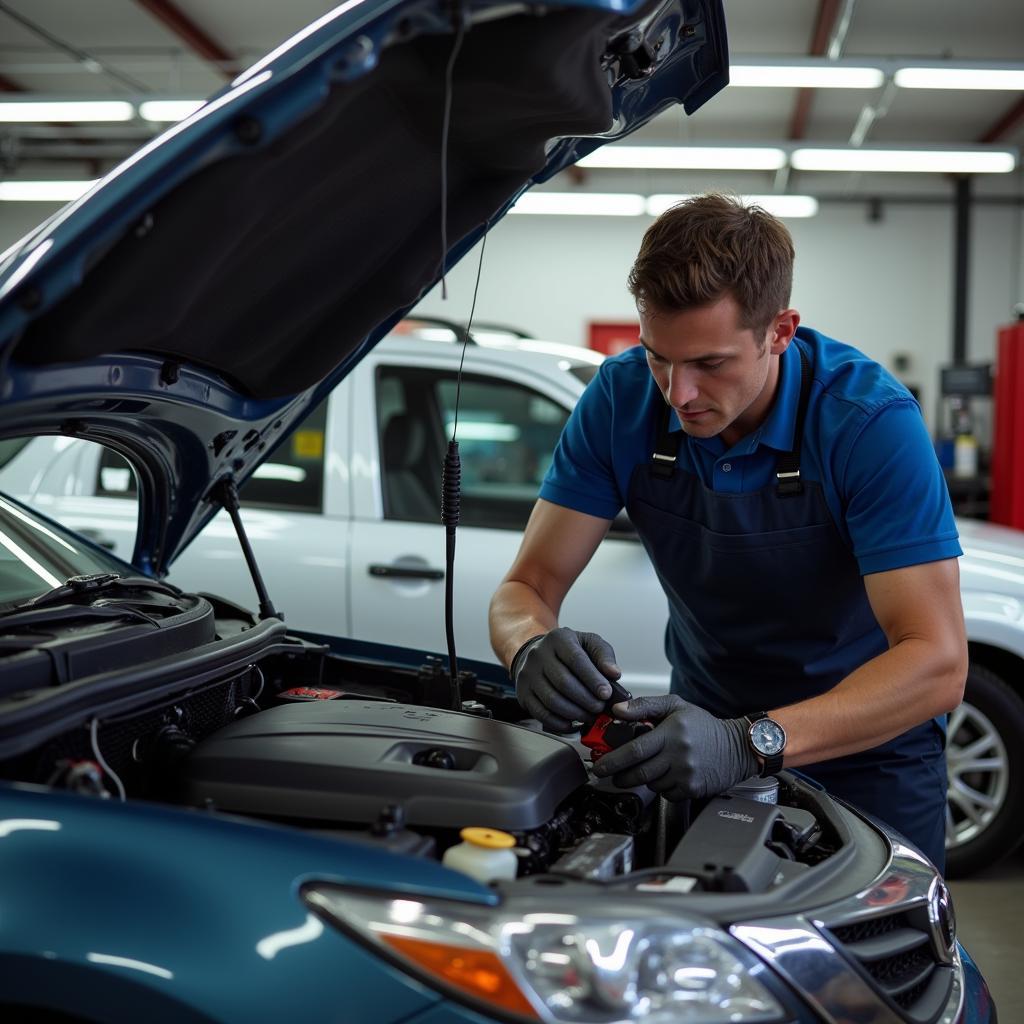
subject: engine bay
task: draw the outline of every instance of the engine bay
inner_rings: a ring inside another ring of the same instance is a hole
[[[518,879],[564,878],[607,883],[631,879],[637,887],[691,892],[768,893],[784,887],[851,846],[843,814],[820,789],[788,772],[770,780],[755,780],[711,800],[671,805],[645,787],[625,790],[592,775],[589,751],[576,736],[560,737],[541,732],[502,686],[462,673],[459,710],[451,710],[450,683],[437,658],[414,667],[366,657],[348,657],[279,630],[276,641],[243,667],[214,677],[198,672],[165,698],[121,701],[122,710],[53,730],[15,757],[0,758],[0,773],[9,780],[44,784],[97,798],[141,799],[272,823],[414,856],[442,859],[465,829],[491,829],[511,838]]]

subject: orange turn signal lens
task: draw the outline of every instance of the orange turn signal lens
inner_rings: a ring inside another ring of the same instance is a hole
[[[397,935],[380,934],[380,938],[404,957],[426,972],[467,993],[484,1002],[535,1020],[539,1017],[498,957],[493,953]]]

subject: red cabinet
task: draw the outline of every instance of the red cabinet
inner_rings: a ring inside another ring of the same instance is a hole
[[[588,344],[590,348],[608,355],[615,355],[639,343],[639,322],[617,322],[593,321],[589,323],[588,336]]]
[[[994,425],[990,517],[991,521],[1024,530],[1024,321],[999,328],[995,382]]]

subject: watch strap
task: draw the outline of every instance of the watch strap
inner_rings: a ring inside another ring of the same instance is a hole
[[[747,715],[746,718],[751,728],[758,721],[765,719],[771,720],[783,732],[783,748],[778,753],[770,755],[758,750],[754,745],[751,733],[748,730],[748,740],[757,757],[761,759],[763,764],[758,776],[762,778],[775,775],[782,770],[784,757],[786,733],[779,724],[774,721],[765,710]]]

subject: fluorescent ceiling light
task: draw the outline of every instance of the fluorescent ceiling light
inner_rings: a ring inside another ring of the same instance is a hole
[[[815,216],[819,209],[818,199],[808,195],[769,195],[745,195],[741,197],[743,204],[760,206],[772,215],[782,218],[803,218]],[[657,217],[676,204],[691,197],[687,195],[658,194],[650,196],[647,202],[647,214]]]
[[[638,216],[645,212],[645,199],[641,195],[618,193],[589,193],[531,192],[521,196],[509,212],[519,214],[577,215],[588,216]]]
[[[763,195],[747,195],[742,197],[744,203],[759,206],[775,216],[786,219],[805,218],[816,216],[819,209],[819,202],[815,197],[807,195],[780,195],[767,194]]]
[[[838,65],[800,66],[765,65],[749,65],[739,64],[730,66],[729,86],[750,87],[874,89],[884,84],[885,75],[880,68]]]
[[[1024,61],[940,61],[904,58],[832,60],[825,57],[782,58],[774,55],[734,55],[730,70],[730,85],[741,87],[786,87],[874,89],[882,86],[890,78],[897,87],[923,89],[964,89],[1024,91]]]
[[[1007,150],[909,150],[800,148],[793,151],[791,158],[792,168],[803,171],[837,171],[955,173],[1008,173],[1016,166],[1016,152]]]
[[[596,168],[681,169],[719,169],[778,170],[786,164],[786,154],[782,149],[771,147],[651,146],[608,145],[579,160],[578,166]]]
[[[22,201],[67,202],[77,199],[94,185],[95,181],[18,181],[0,181],[0,201]]]
[[[894,80],[898,87],[912,89],[943,89],[1006,90],[1017,91],[1024,90],[1024,69],[933,67],[907,67],[896,70]]]
[[[135,116],[134,105],[125,101],[6,101],[0,102],[0,122],[122,122],[132,120]]]
[[[142,118],[152,122],[167,123],[180,121],[191,115],[204,104],[206,100],[152,100],[139,103],[139,113]]]
[[[538,192],[524,195],[511,212],[525,212],[539,214],[564,214],[638,216],[644,214],[658,216],[673,205],[692,197],[687,194],[661,194],[648,197],[632,194],[565,193]],[[761,206],[773,215],[786,218],[811,217],[818,213],[818,202],[814,197],[805,195],[772,195],[743,195],[742,200],[745,204]],[[515,347],[546,352],[554,351],[548,343],[516,340]],[[489,343],[486,333],[475,338],[482,343]],[[450,340],[450,331],[437,331],[446,340]],[[417,333],[426,336],[426,330]]]

